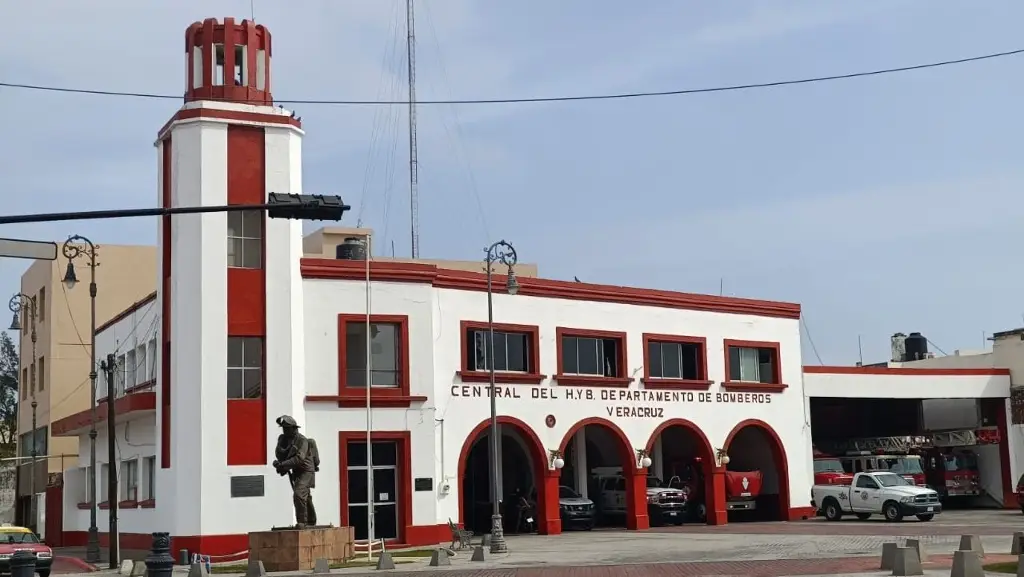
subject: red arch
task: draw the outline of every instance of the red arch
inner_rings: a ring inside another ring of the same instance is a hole
[[[680,418],[673,418],[660,424],[652,433],[646,445],[646,451],[651,452],[658,437],[666,430],[671,427],[681,427],[687,430],[691,433],[700,441],[701,449],[701,458],[713,462],[714,456],[713,447],[701,428],[691,421]]]
[[[638,466],[637,456],[627,435],[614,423],[606,419],[595,417],[588,417],[577,422],[566,432],[558,448],[564,454],[571,439],[579,431],[589,425],[602,427],[610,431],[618,440],[620,456],[623,462],[623,474],[626,485],[626,523],[628,529],[641,530],[649,528],[649,518],[647,510],[646,483],[645,479],[647,470]],[[640,482],[635,481],[639,476]]]
[[[790,516],[790,498],[788,462],[782,440],[770,425],[760,419],[747,419],[734,426],[727,437],[723,447],[727,453],[734,438],[743,428],[752,427],[760,429],[768,438],[778,479],[779,489],[779,515],[781,520],[788,520]]]
[[[534,465],[535,477],[534,481],[537,489],[537,511],[546,511],[546,503],[549,498],[545,489],[545,477],[548,471],[546,451],[543,444],[532,428],[524,422],[514,417],[508,416],[498,416],[497,420],[499,424],[512,427],[518,431],[529,448],[529,453]],[[458,464],[458,520],[460,524],[465,522],[464,516],[463,493],[464,481],[469,454],[482,433],[486,431],[491,425],[490,419],[486,419],[476,426],[467,436],[460,452]],[[540,533],[545,534],[549,532],[548,522],[544,515],[538,515],[538,529]]]

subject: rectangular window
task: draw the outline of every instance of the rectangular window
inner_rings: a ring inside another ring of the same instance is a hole
[[[145,382],[149,380],[147,362],[147,349],[145,344],[138,346],[135,352],[136,360],[135,367],[136,365],[136,375],[137,384]]]
[[[148,350],[149,365],[148,374],[148,380],[155,380],[157,365],[156,339],[155,338],[149,341]]]
[[[104,488],[108,487],[110,468],[109,464],[106,463],[101,465],[99,478],[97,480],[97,489],[103,497],[99,502],[107,502],[107,493],[102,491],[100,487]]]
[[[494,371],[524,373],[537,372],[531,357],[531,335],[527,333],[495,330],[493,334],[494,342]],[[490,358],[489,348],[490,332],[485,329],[474,329],[467,330],[467,371],[488,371]]]
[[[244,86],[247,82],[247,74],[246,47],[243,45],[235,45],[234,50],[234,74],[233,78],[235,86]]]
[[[257,50],[256,57],[256,72],[257,76],[255,85],[257,90],[269,90],[269,87],[265,85],[267,62],[266,50]]]
[[[83,476],[82,478],[84,487],[80,494],[83,503],[92,503],[92,496],[91,492],[92,488],[90,481],[90,467],[86,466],[81,469]]]
[[[27,367],[22,369],[22,380],[21,395],[22,399],[28,398],[28,386],[29,380],[28,369]]]
[[[117,362],[114,373],[114,391],[115,399],[123,396],[125,392],[126,376],[126,355],[119,355],[116,362]]]
[[[202,87],[204,64],[202,46],[196,46],[193,48],[192,63],[192,68],[193,72],[192,85],[193,89]]]
[[[138,459],[121,461],[120,476],[119,478],[121,501],[138,501]]]
[[[262,397],[263,355],[263,340],[259,337],[228,337],[227,382],[227,399],[258,399]]]
[[[136,384],[137,362],[135,349],[127,352],[125,356],[125,390],[135,386]]]
[[[45,321],[46,301],[46,291],[44,287],[40,289],[38,300],[38,306],[37,313],[39,321]]]
[[[374,388],[397,388],[402,386],[402,358],[401,327],[399,323],[383,322],[371,322],[369,343],[370,359],[370,386]],[[345,325],[345,363],[346,367],[345,382],[347,387],[365,388],[367,381],[367,335],[365,322],[349,321]]]
[[[32,363],[30,366],[29,377],[29,388],[30,396],[35,396],[36,386],[36,364]]]
[[[156,498],[155,487],[156,456],[152,456],[144,458],[144,500],[152,500]]]
[[[45,389],[45,357],[40,356],[39,360],[38,389],[39,392],[43,392]]]
[[[780,384],[781,380],[778,368],[778,349],[773,347],[739,346],[727,345],[729,362],[727,381],[772,384]]]
[[[619,354],[622,343],[620,339],[584,336],[564,335],[561,339],[562,374],[603,377],[622,377],[623,369],[619,362]]]
[[[259,211],[238,211],[227,213],[228,225],[227,237],[228,267],[258,269],[262,267],[262,253],[263,213]]]
[[[216,44],[212,47],[214,48],[213,63],[213,86],[221,86],[225,84],[225,53],[223,44]]]
[[[646,358],[645,369],[646,378],[651,379],[698,381],[706,380],[706,364],[705,339],[697,337],[689,337],[666,335],[650,335],[644,334],[644,338]]]

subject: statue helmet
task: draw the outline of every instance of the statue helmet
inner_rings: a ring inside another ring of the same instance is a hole
[[[289,415],[282,415],[276,419],[276,423],[283,428],[299,428],[299,426],[293,417]]]

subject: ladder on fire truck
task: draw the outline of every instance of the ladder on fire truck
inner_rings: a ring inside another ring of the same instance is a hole
[[[998,443],[1000,439],[998,431],[995,427],[985,427],[976,430],[966,429],[935,432],[924,435],[898,436],[885,436],[851,439],[843,441],[829,443],[821,448],[826,451],[838,455],[853,453],[902,454],[908,453],[915,449],[923,449],[935,447],[963,447]]]

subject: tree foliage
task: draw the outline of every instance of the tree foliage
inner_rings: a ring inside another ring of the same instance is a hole
[[[13,341],[6,332],[0,332],[0,452],[5,453],[12,449],[16,443],[19,383],[19,356]]]

